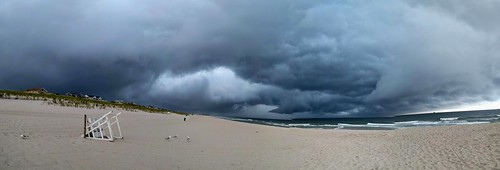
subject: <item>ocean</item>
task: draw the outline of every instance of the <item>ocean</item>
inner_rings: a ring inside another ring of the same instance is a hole
[[[234,121],[266,125],[290,128],[310,128],[333,129],[371,130],[390,130],[404,128],[435,126],[464,125],[500,122],[500,110],[481,110],[479,111],[468,111],[458,112],[436,113],[408,115],[403,115],[391,117],[374,117],[352,118],[325,118],[303,119],[284,120],[266,119],[241,118],[227,117],[221,117],[221,118]]]

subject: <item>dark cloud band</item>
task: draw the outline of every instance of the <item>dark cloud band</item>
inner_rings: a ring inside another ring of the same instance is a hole
[[[89,1],[35,0],[27,1],[5,0],[0,2],[0,88],[19,89],[43,86],[57,92],[77,91],[98,94],[111,99],[123,99],[186,111],[271,118],[358,116],[379,116],[433,110],[487,101],[498,101],[500,94],[500,48],[499,16],[500,3],[480,1],[349,1],[235,1],[217,0],[195,1]]]

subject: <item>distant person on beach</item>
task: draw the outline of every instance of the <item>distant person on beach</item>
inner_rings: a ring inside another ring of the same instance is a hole
[[[186,117],[184,117],[184,121],[186,121]]]

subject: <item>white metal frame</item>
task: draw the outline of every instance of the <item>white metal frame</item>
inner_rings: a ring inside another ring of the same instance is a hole
[[[118,113],[113,115],[113,114],[112,110],[98,119],[87,118],[86,132],[85,133],[82,137],[86,138],[99,140],[112,141],[115,139],[123,139],[118,117],[121,113],[121,112]],[[119,134],[116,136],[114,136],[113,131],[113,125],[115,125],[115,123]]]

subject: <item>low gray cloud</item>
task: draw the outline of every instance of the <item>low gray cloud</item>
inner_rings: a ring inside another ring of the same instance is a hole
[[[0,2],[0,88],[19,90],[36,86],[41,86],[60,93],[71,91],[98,94],[110,99],[122,99],[184,111],[240,116],[275,118],[357,116],[383,116],[424,111],[430,111],[488,101],[498,101],[500,96],[500,26],[499,17],[500,3],[496,1],[413,1],[293,1],[230,1],[226,0],[182,1],[172,0],[118,1],[114,0],[94,1],[31,0],[25,1],[5,0]]]

